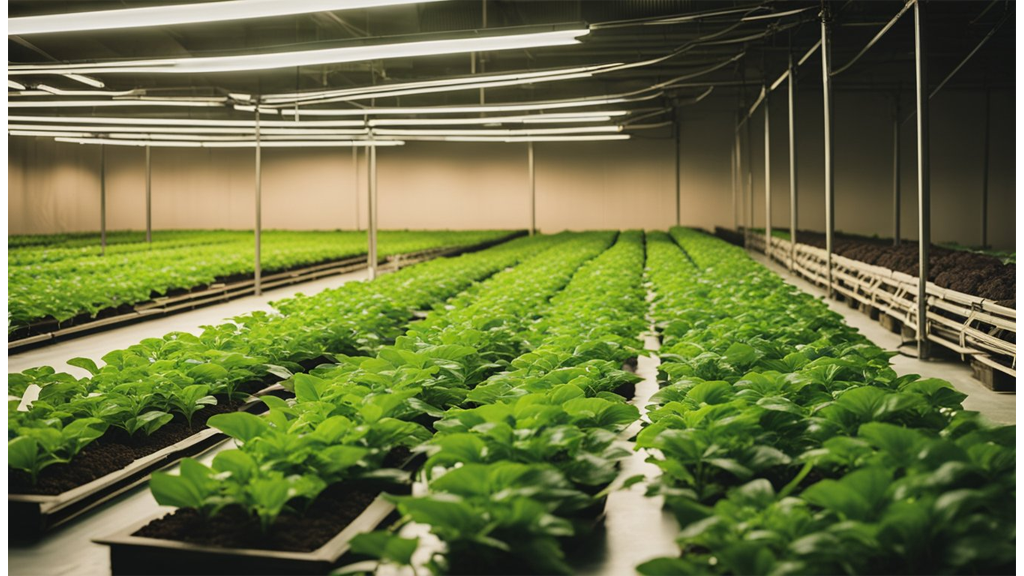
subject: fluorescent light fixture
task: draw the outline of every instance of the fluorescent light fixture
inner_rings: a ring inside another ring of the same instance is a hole
[[[150,100],[136,99],[123,99],[121,100],[59,100],[37,101],[20,101],[8,102],[8,108],[63,108],[86,107],[123,107],[154,106],[195,107],[223,107],[224,103],[213,101],[179,100],[169,99],[154,99]]]
[[[251,135],[255,133],[255,129],[248,127],[209,127],[201,128],[179,127],[145,126],[103,126],[69,125],[21,124],[13,124],[8,126],[8,130],[26,130],[43,132],[62,131],[72,131],[93,134],[106,134],[118,132],[126,133],[179,134],[224,134]],[[304,128],[266,128],[261,125],[260,132],[265,135],[337,135],[368,134],[368,130]]]
[[[200,6],[195,4],[155,6],[151,7],[12,18],[8,18],[8,35],[14,35],[87,31],[204,23],[303,14],[316,12],[372,8],[413,3],[409,0],[235,0],[204,3]],[[435,0],[415,0],[420,3]]]
[[[73,123],[148,126],[221,127],[255,127],[255,120],[225,120],[141,118],[135,117],[105,117],[83,116],[76,117],[23,115],[13,115],[8,117],[9,122]],[[364,126],[363,120],[339,120],[307,121],[297,122],[293,120],[260,120],[261,129],[270,127],[291,128],[303,127],[312,128],[326,128],[359,127]]]
[[[419,94],[433,92],[432,88],[442,87],[446,89],[462,89],[500,82],[521,80],[526,83],[553,76],[558,77],[585,74],[589,76],[596,72],[622,65],[617,63],[584,67],[564,68],[540,71],[471,76],[373,86],[365,86],[357,88],[326,90],[268,95],[262,98],[262,102],[269,104],[289,104],[318,101],[323,104],[336,98],[340,101],[385,97],[389,96]]]
[[[610,121],[612,117],[624,116],[630,112],[623,110],[619,111],[554,114],[549,115],[545,114],[505,116],[458,118],[395,119],[391,118],[369,120],[368,125],[372,127],[383,126],[430,126],[485,125],[507,123],[565,123]]]
[[[531,129],[493,129],[471,130],[429,130],[380,129],[374,130],[373,135],[388,136],[516,136],[564,135],[573,134],[615,133],[623,131],[621,126],[613,125],[611,126],[596,126],[561,128]]]
[[[252,148],[256,146],[256,142],[252,140],[246,141],[225,142],[213,141],[163,141],[76,137],[57,137],[54,141],[67,143],[146,147],[226,148]],[[399,146],[405,143],[400,140],[344,140],[322,141],[296,141],[260,141],[260,147],[356,147],[383,146]]]
[[[101,81],[85,76],[79,74],[71,73],[63,74],[63,76],[69,79],[74,80],[92,87],[97,88],[104,88],[105,84]]]
[[[450,34],[422,34],[413,36],[411,40],[376,44],[362,42],[358,45],[326,49],[229,56],[176,58],[98,63],[27,65],[8,65],[8,75],[90,73],[210,73],[260,70],[397,58],[517,49],[577,44],[577,38],[588,34],[589,30],[584,24],[568,26],[546,26],[544,32],[524,32],[522,27],[489,29],[474,31],[457,38],[436,39]],[[526,27],[534,31],[538,27]]]
[[[433,136],[411,137],[404,138],[404,140],[413,141],[468,142],[512,143],[521,142],[573,142],[596,141],[616,141],[627,140],[632,137],[628,134],[615,134],[613,135],[603,135],[529,136],[506,137],[496,136]]]
[[[8,80],[8,84],[9,88],[17,90],[26,90],[26,86],[18,82],[12,80]]]
[[[256,105],[243,105],[235,104],[232,105],[233,109],[240,111],[247,112],[256,112]],[[270,107],[260,106],[259,109],[260,114],[272,114],[276,115],[279,114],[279,110]]]
[[[67,90],[61,89],[44,84],[37,84],[36,89],[45,93],[62,96],[101,96],[120,97],[133,95],[139,92],[135,90],[117,91],[91,90]]]
[[[90,134],[86,132],[64,131],[45,131],[25,130],[9,129],[8,135],[13,136],[35,136],[58,137],[73,137],[82,138],[90,136]]]
[[[621,95],[553,101],[529,102],[525,103],[434,107],[420,107],[406,108],[400,107],[353,109],[297,109],[291,108],[281,109],[282,116],[316,116],[333,117],[389,115],[466,114],[539,111],[618,104],[645,101],[661,97],[664,92],[659,91],[641,96],[633,96]]]
[[[232,99],[238,101],[244,101],[249,102],[252,98],[251,94],[235,93],[229,93],[228,96]]]

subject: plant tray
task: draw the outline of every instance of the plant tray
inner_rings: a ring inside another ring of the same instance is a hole
[[[108,537],[94,540],[95,543],[110,546],[111,574],[252,574],[326,574],[339,563],[349,550],[352,538],[358,534],[374,530],[394,513],[396,507],[381,495],[372,501],[359,516],[328,542],[313,552],[297,552],[206,546],[171,540],[134,536],[141,528],[164,515],[144,519]]]
[[[168,467],[181,459],[203,453],[226,439],[225,435],[215,429],[208,428],[137,460],[125,467],[70,490],[54,495],[24,494],[9,494],[8,499],[9,520],[8,525],[15,540],[32,540],[107,501],[145,482],[152,472]],[[257,397],[284,390],[279,384],[273,384],[253,394],[253,398],[241,407],[241,411],[256,412],[266,407]]]

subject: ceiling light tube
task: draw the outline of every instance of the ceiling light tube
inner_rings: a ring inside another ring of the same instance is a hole
[[[256,144],[254,140],[231,142],[203,141],[163,141],[76,137],[57,137],[54,141],[66,143],[89,144],[143,147],[149,146],[156,147],[222,148],[254,148]],[[265,142],[261,140],[260,147],[341,147],[398,146],[403,145],[405,141],[397,140],[345,140],[323,141],[271,141]]]
[[[52,95],[65,96],[101,96],[120,97],[134,95],[140,92],[136,90],[114,91],[94,90],[67,90],[61,89],[44,84],[37,84],[36,89]]]
[[[311,102],[299,102],[291,104],[280,104],[278,107],[312,104],[323,104],[366,100],[413,95],[474,89],[503,87],[544,82],[588,78],[592,76],[590,71],[581,73],[533,78],[524,80],[512,80],[497,82],[483,82],[460,84],[456,86],[442,86],[414,89],[366,93],[322,99]]]
[[[223,127],[255,127],[255,120],[214,120],[170,118],[108,117],[81,116],[77,117],[22,115],[13,115],[8,117],[9,122],[73,123],[148,126]],[[305,127],[310,128],[326,128],[359,127],[364,125],[363,120],[329,120],[297,122],[293,120],[260,120],[261,129],[270,127],[289,128]]]
[[[87,85],[96,88],[103,88],[106,86],[102,81],[95,79],[82,75],[74,73],[68,73],[62,75],[67,78]]]
[[[304,14],[316,12],[373,8],[412,3],[412,0],[287,0],[233,0],[203,3],[201,7],[193,4],[159,6],[12,18],[8,18],[8,35],[25,35],[47,33],[88,31],[205,23]],[[436,0],[416,0],[416,2],[427,2]]]
[[[457,38],[441,38],[450,34],[418,34],[405,41],[371,44],[362,41],[357,45],[337,48],[229,56],[174,58],[96,63],[25,65],[8,65],[8,75],[90,73],[216,73],[273,69],[408,57],[413,57],[568,45],[578,43],[577,38],[589,34],[589,29],[584,24],[545,26],[543,32],[525,32],[523,27],[488,29],[468,32]],[[524,27],[534,30],[538,27]]]
[[[371,86],[365,86],[357,88],[326,90],[268,95],[262,98],[262,102],[271,104],[292,103],[319,100],[326,98],[340,97],[364,94],[375,94],[405,91],[442,86],[456,86],[468,84],[474,85],[484,83],[512,80],[532,80],[538,78],[585,73],[592,73],[611,67],[622,66],[618,63],[601,65],[547,70],[542,71],[470,76],[444,79]],[[417,92],[402,92],[406,94],[413,94]]]
[[[531,129],[493,129],[471,130],[419,130],[385,129],[374,130],[374,135],[387,136],[525,136],[548,135],[583,134],[622,132],[622,126],[614,125],[610,126],[596,126],[561,128]]]
[[[102,126],[68,125],[22,124],[12,124],[7,127],[11,130],[56,131],[72,131],[96,134],[103,134],[117,132],[130,133],[204,134],[228,134],[251,135],[255,133],[254,128],[240,127],[236,128],[226,127],[210,127],[200,128],[178,127],[144,126]],[[301,135],[308,134],[331,135],[343,135],[355,133],[367,134],[367,129],[357,130],[309,128],[266,128],[261,125],[260,132],[266,135]]]
[[[595,141],[615,141],[628,140],[632,137],[628,134],[615,134],[613,135],[604,135],[528,136],[509,137],[493,136],[426,136],[406,137],[402,140],[411,141],[452,142],[480,142],[503,143],[526,142],[572,142]]]
[[[17,90],[26,90],[27,87],[25,85],[13,80],[8,80],[8,84],[9,88]]]
[[[368,120],[368,125],[372,127],[383,126],[428,126],[483,125],[505,123],[560,123],[609,121],[613,117],[628,115],[629,111],[619,110],[617,111],[534,115],[526,115],[460,118],[435,118],[405,119],[389,118]]]
[[[282,116],[292,116],[305,117],[309,116],[340,117],[385,115],[464,114],[541,111],[628,103],[651,100],[662,96],[663,92],[660,91],[641,96],[630,96],[622,95],[554,101],[531,102],[518,104],[500,104],[411,108],[395,107],[391,108],[341,109],[299,109],[289,108],[281,110]]]
[[[178,100],[163,99],[157,100],[125,99],[123,100],[60,100],[38,101],[22,101],[8,102],[8,108],[64,108],[87,107],[122,107],[153,106],[196,107],[223,107],[223,103],[212,101]]]

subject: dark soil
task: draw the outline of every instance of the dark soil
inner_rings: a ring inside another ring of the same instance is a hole
[[[940,287],[995,301],[1002,305],[1015,308],[1015,289],[1016,285],[1015,264],[1004,264],[996,257],[966,251],[952,250],[933,245],[930,249],[930,263],[929,280]],[[918,246],[916,242],[906,241],[895,247],[890,241],[848,237],[836,234],[833,241],[833,249],[836,254],[869,264],[891,269],[916,277],[918,273]],[[815,232],[802,231],[797,233],[799,242],[820,248],[825,248],[825,235]]]
[[[123,468],[135,461],[185,439],[207,428],[206,421],[213,415],[236,411],[243,403],[238,401],[227,403],[220,399],[218,405],[206,407],[195,414],[191,429],[183,416],[176,415],[174,420],[159,429],[150,436],[139,433],[133,438],[121,429],[111,429],[101,437],[88,445],[68,464],[56,464],[46,468],[39,476],[37,485],[32,487],[30,474],[9,468],[9,494],[29,494],[56,495],[78,487]]]
[[[208,520],[194,510],[182,509],[149,523],[132,535],[143,537],[186,542],[197,545],[296,552],[311,552],[323,546],[354,520],[381,492],[380,488],[342,483],[327,488],[307,508],[284,512],[277,519],[268,534],[262,534],[258,520],[236,505],[228,507]]]

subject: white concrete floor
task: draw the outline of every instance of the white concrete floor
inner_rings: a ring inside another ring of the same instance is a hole
[[[969,364],[953,360],[931,359],[923,361],[902,353],[892,358],[892,365],[899,374],[917,374],[926,378],[937,378],[947,380],[958,390],[968,396],[963,403],[965,409],[978,411],[994,422],[1009,424],[1015,424],[1016,405],[1014,393],[995,392],[987,388],[976,379]],[[847,304],[833,300],[825,300],[830,309],[842,315],[850,326],[854,327],[875,344],[887,350],[900,350],[916,355],[916,350],[911,346],[901,347],[902,341],[900,335],[892,333],[867,315],[851,308]],[[789,271],[783,266],[773,261],[769,263],[763,254],[750,253],[751,257],[780,275],[789,283],[812,295],[824,297],[826,292]]]

